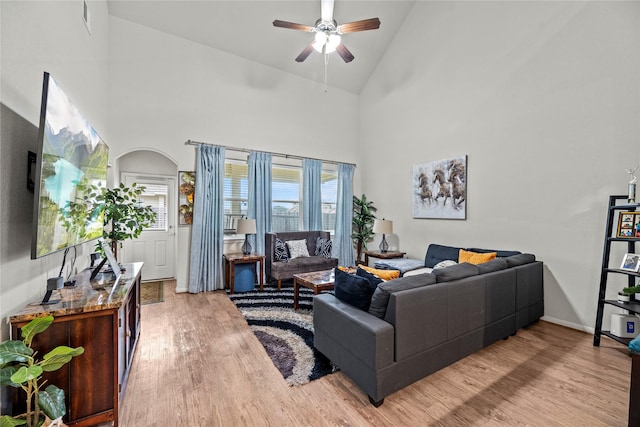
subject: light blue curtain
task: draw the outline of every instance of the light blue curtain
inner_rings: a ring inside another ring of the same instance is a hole
[[[200,144],[197,149],[196,174],[190,256],[189,285],[189,293],[196,293],[224,288],[223,265],[222,263],[223,255],[224,228],[223,224],[224,206],[223,198],[224,186],[224,170],[225,148],[223,147]]]
[[[338,257],[340,265],[347,266],[353,266],[355,263],[352,239],[353,193],[353,176],[355,165],[339,164],[338,169],[337,192],[336,221],[336,227],[332,252],[334,257]]]
[[[260,254],[265,254],[265,233],[271,231],[272,210],[272,156],[270,153],[258,152],[250,152],[248,162],[248,204],[247,209],[249,218],[256,220],[256,235],[249,238],[253,251]]]
[[[321,161],[312,159],[304,159],[302,163],[303,179],[303,197],[302,201],[303,217],[303,230],[322,230],[322,222],[321,177],[322,165]]]

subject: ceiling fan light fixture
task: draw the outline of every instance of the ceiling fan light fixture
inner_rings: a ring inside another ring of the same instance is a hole
[[[340,35],[333,33],[329,33],[325,31],[318,31],[315,36],[315,40],[313,43],[313,48],[318,52],[322,53],[324,47],[324,53],[330,53],[334,52],[341,41]]]
[[[327,34],[324,32],[317,32],[315,35],[315,40],[313,44],[314,49],[318,52],[322,52],[323,48],[327,42]]]
[[[275,19],[272,24],[276,27],[285,28],[313,33],[315,33],[314,39],[294,60],[299,63],[302,62],[315,50],[325,56],[325,68],[329,53],[336,52],[342,59],[346,63],[350,63],[354,58],[353,54],[342,44],[341,35],[344,34],[377,29],[380,27],[380,22],[379,17],[350,22],[339,25],[333,17],[333,13],[335,0],[321,0],[321,17],[315,21],[313,26]]]
[[[334,52],[341,41],[341,39],[340,35],[336,34],[330,34],[327,38],[326,48],[326,52],[329,53]]]

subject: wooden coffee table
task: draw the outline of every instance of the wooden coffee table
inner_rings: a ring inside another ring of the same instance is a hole
[[[329,270],[308,273],[294,274],[293,278],[294,288],[294,310],[297,310],[299,306],[299,293],[300,285],[313,290],[315,295],[316,295],[325,290],[332,290],[334,287],[334,282],[333,269]]]

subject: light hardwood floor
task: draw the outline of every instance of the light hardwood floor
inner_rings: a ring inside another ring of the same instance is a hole
[[[519,426],[626,426],[631,361],[624,346],[603,337],[601,347],[592,347],[592,335],[542,321],[484,349],[387,397],[382,407],[376,408],[369,404],[367,396],[340,371],[299,387],[289,387],[276,369],[234,305],[222,291],[196,295],[175,293],[173,283],[165,284],[165,303],[142,306],[142,331],[120,413],[120,425],[125,427],[164,426]]]

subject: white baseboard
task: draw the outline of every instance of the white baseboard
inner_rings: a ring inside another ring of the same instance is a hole
[[[574,329],[593,334],[595,333],[595,329],[592,327],[588,327],[584,325],[577,324],[563,320],[548,316],[544,316],[540,318],[542,320],[557,324]]]

